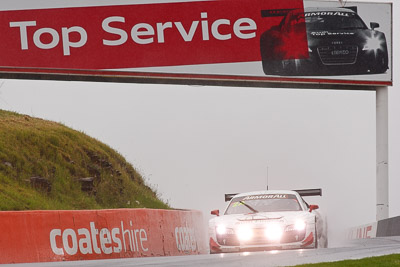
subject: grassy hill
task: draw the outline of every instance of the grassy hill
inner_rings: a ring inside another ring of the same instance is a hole
[[[118,153],[106,145],[88,136],[57,123],[14,113],[0,110],[0,210],[68,209],[134,208],[144,207],[149,208],[169,208],[167,204],[158,199],[157,195],[144,181],[140,174]]]

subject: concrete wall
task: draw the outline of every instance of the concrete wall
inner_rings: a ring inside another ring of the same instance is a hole
[[[119,209],[115,210],[50,211],[0,212],[0,264],[13,263],[103,259],[121,258],[197,254],[204,254],[208,252],[206,234],[203,223],[202,213],[198,211],[172,210],[140,209]]]

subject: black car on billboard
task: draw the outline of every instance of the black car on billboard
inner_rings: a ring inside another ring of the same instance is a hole
[[[282,14],[283,18],[280,24],[271,28],[263,33],[260,38],[260,48],[264,73],[268,75],[336,75],[385,73],[388,68],[388,53],[385,33],[375,30],[380,25],[375,22],[370,22],[370,29],[359,16],[356,7],[351,8],[311,8],[288,10]],[[290,50],[302,42],[308,42],[308,54],[298,55],[291,55]]]

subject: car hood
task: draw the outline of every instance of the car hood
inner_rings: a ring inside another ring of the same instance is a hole
[[[210,224],[223,224],[227,226],[233,226],[244,223],[263,224],[270,222],[275,222],[277,221],[282,222],[285,224],[290,224],[295,222],[296,220],[301,219],[306,220],[310,218],[313,218],[313,214],[307,211],[287,211],[285,212],[264,212],[244,214],[240,214],[224,215],[214,218],[210,220]]]

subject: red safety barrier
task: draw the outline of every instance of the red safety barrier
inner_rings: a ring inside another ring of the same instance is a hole
[[[10,211],[0,212],[0,263],[15,263],[102,259],[159,256],[197,254],[207,254],[206,234],[201,211],[141,209],[119,209],[112,210],[53,211],[26,211],[20,212]]]
[[[348,239],[358,239],[373,238],[377,237],[377,222],[375,222],[373,223],[367,224],[349,229],[348,234]]]

